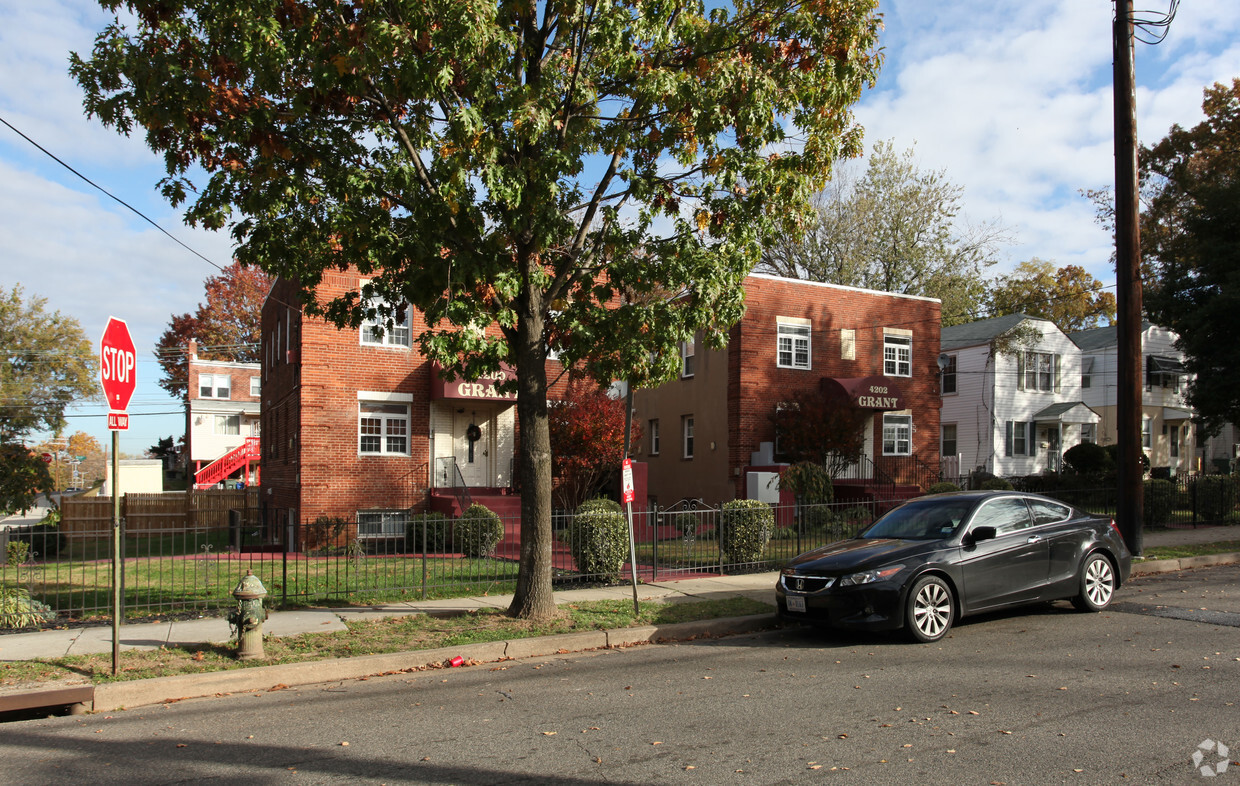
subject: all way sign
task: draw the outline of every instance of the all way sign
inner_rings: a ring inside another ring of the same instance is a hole
[[[136,351],[126,321],[110,317],[100,342],[100,368],[101,384],[109,406],[108,425],[109,430],[126,430],[128,426],[127,408],[136,386]]]

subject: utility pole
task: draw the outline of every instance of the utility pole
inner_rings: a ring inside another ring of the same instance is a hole
[[[1132,0],[1116,0],[1113,33],[1114,152],[1116,181],[1116,245],[1117,353],[1118,368],[1117,389],[1118,492],[1117,511],[1118,524],[1130,551],[1135,555],[1142,555],[1143,497],[1143,471],[1141,433],[1142,401],[1141,362],[1142,287],[1140,265],[1139,208],[1134,55],[1133,48]]]

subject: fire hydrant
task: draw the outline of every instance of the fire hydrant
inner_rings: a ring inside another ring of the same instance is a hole
[[[228,615],[228,620],[236,633],[238,643],[237,656],[239,660],[265,659],[262,628],[263,623],[268,616],[262,600],[268,593],[258,578],[248,569],[246,574],[240,581],[232,593],[238,603],[237,608]]]

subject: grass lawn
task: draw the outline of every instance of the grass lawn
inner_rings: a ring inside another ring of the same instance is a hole
[[[1144,549],[1144,557],[1148,560],[1175,559],[1198,556],[1226,553],[1240,552],[1240,540],[1221,541],[1180,545],[1155,547]]]
[[[207,643],[142,651],[121,651],[118,676],[111,675],[111,653],[38,660],[0,663],[0,690],[35,687],[45,683],[84,679],[95,683],[234,669],[384,653],[403,652],[556,634],[750,615],[774,612],[771,605],[744,598],[720,600],[639,603],[640,613],[634,616],[632,600],[581,602],[561,605],[558,619],[537,625],[489,609],[452,617],[417,615],[347,623],[348,631],[264,639],[265,660],[238,662],[232,645]]]

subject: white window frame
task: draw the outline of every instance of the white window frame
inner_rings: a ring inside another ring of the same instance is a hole
[[[882,424],[882,456],[895,456],[912,455],[912,414],[902,414],[884,413]]]
[[[231,376],[227,374],[199,374],[199,398],[208,398],[226,400],[231,399]]]
[[[658,418],[648,420],[648,429],[650,440],[649,455],[656,456],[660,454],[660,443],[659,420]]]
[[[253,397],[259,397],[261,394],[261,379],[257,376],[251,376],[249,379],[249,395]]]
[[[217,414],[213,416],[213,433],[217,435],[226,436],[239,436],[241,418],[239,414],[231,415]]]
[[[404,537],[408,526],[408,512],[400,510],[368,510],[356,512],[357,539],[372,539]]]
[[[410,456],[411,440],[410,396],[399,396],[364,397],[359,391],[359,399],[357,423],[357,447],[359,456]]]
[[[1018,356],[1018,389],[1027,391],[1044,392],[1056,392],[1060,387],[1061,356],[1056,353],[1028,350]]]
[[[695,337],[680,343],[681,367],[681,378],[692,378],[695,373]]]
[[[377,313],[375,318],[363,320],[360,328],[359,339],[361,345],[379,347],[407,348],[411,347],[411,322],[412,306],[407,303],[395,306],[380,298],[370,298],[366,304],[380,310],[386,308],[396,312],[391,315],[392,323],[390,329],[386,324],[386,318]],[[370,281],[362,281],[362,288]],[[376,335],[381,330],[382,335]]]
[[[811,341],[811,322],[807,320],[781,317],[777,319],[777,367],[810,370],[812,366]]]
[[[884,334],[883,353],[883,375],[893,377],[911,377],[912,336],[908,334],[898,334],[889,332]]]
[[[695,441],[695,429],[694,416],[690,415],[682,416],[682,458],[686,459],[690,459],[694,458]]]
[[[1037,442],[1036,423],[1024,421],[1005,421],[1005,454],[1010,457],[1031,457],[1037,455]]]
[[[1152,449],[1152,422],[1149,417],[1143,416],[1142,420],[1141,431],[1142,447],[1148,449]]]

